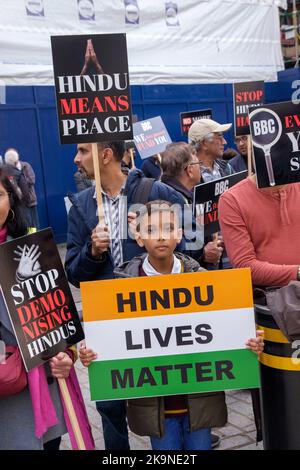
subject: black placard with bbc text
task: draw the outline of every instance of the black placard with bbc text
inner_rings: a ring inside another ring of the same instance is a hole
[[[200,226],[204,226],[204,234],[205,238],[209,237],[220,230],[218,211],[219,197],[227,190],[248,176],[248,171],[243,171],[219,179],[214,181],[200,184],[194,187],[194,192],[193,209],[197,222]]]
[[[145,159],[152,156],[159,154],[165,150],[167,145],[171,143],[172,141],[164,124],[161,117],[159,116],[156,117],[137,122],[133,124],[134,136],[134,141],[137,149],[140,155],[141,159]]]

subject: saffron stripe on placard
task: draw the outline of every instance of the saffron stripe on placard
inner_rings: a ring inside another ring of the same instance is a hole
[[[81,290],[84,322],[116,319],[145,317],[151,315],[164,315],[231,309],[249,307],[253,307],[252,290],[250,268],[218,271],[209,271],[194,273],[178,274],[146,277],[85,282],[81,283]]]

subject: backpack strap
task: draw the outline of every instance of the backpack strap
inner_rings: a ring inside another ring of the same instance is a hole
[[[155,180],[154,178],[150,178],[142,177],[135,191],[133,198],[133,204],[145,204],[148,202],[149,198]]]

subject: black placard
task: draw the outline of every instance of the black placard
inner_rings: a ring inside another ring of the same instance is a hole
[[[235,135],[237,136],[250,134],[249,123],[248,110],[249,106],[261,106],[264,102],[264,81],[254,81],[252,82],[237,83],[233,84],[234,115]]]
[[[248,173],[246,170],[229,176],[224,177],[214,181],[200,184],[194,187],[194,194],[193,209],[197,222],[200,226],[204,226],[204,234],[205,238],[210,236],[220,230],[218,212],[219,198],[224,192],[239,182],[247,177]]]
[[[258,108],[249,108],[249,114],[255,167],[258,187],[261,188],[300,182],[300,104],[294,104],[290,102],[279,103],[264,105]]]
[[[133,135],[132,130],[131,105],[126,40],[126,34],[103,34],[97,35],[51,36],[58,119],[61,144],[87,143],[131,139]]]
[[[183,135],[188,135],[188,133],[189,129],[194,122],[201,119],[212,119],[212,110],[210,109],[205,109],[203,110],[199,110],[184,112],[180,113],[180,117],[181,131]]]
[[[82,340],[84,335],[76,308],[51,229],[47,229],[10,241],[0,245],[0,266],[5,266],[5,269],[0,270],[0,283],[2,292],[24,362],[27,371],[44,363],[59,352],[63,351],[68,347]]]

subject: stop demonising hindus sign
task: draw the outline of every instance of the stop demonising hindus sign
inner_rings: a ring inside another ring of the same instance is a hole
[[[75,143],[83,143],[132,139],[132,129],[131,106],[126,40],[126,34],[104,34],[102,35],[53,36],[51,38],[56,92],[58,120],[59,124],[60,140],[62,144]]]
[[[250,125],[252,140],[257,183],[259,188],[270,187],[292,183],[300,182],[300,104],[294,104],[291,102],[284,102],[265,105],[249,110]]]
[[[59,352],[63,351],[68,347],[81,341],[84,337],[80,321],[53,236],[51,229],[47,229],[8,242],[0,245],[0,280],[1,290],[23,359],[27,371],[44,363]]]
[[[255,337],[255,327],[250,270],[246,269],[220,271],[157,276],[81,283],[84,324],[87,347],[93,349],[98,355],[98,359],[89,365],[89,379],[92,400],[105,400],[152,396],[158,396],[259,387],[258,360],[254,353],[246,349],[245,342],[251,337]]]

